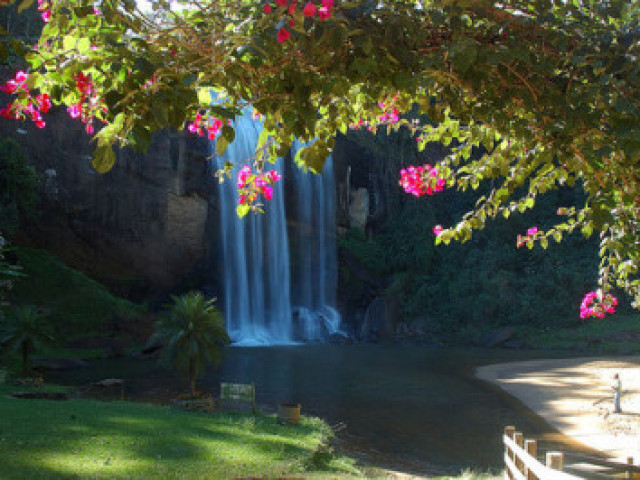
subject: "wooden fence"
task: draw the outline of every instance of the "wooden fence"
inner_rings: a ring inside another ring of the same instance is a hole
[[[633,458],[629,457],[626,464],[584,455],[570,454],[572,462],[577,462],[581,465],[594,466],[601,469],[599,473],[592,468],[587,469],[588,474],[578,476],[562,471],[565,467],[565,453],[556,451],[547,451],[545,457],[545,465],[538,460],[538,446],[535,440],[524,439],[523,433],[516,431],[515,427],[510,426],[505,428],[503,439],[505,450],[504,456],[505,466],[505,480],[566,480],[590,478],[617,478],[640,478],[640,467],[633,465]],[[571,470],[576,470],[574,465]],[[621,472],[624,476],[620,477]]]

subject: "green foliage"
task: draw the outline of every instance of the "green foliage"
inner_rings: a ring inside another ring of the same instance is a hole
[[[14,234],[21,224],[25,221],[34,218],[39,197],[37,192],[38,178],[33,167],[27,165],[18,143],[12,139],[2,139],[0,143],[0,215],[3,231],[10,236]]]
[[[532,225],[544,226],[555,221],[557,207],[565,202],[579,200],[585,196],[578,187],[552,192],[540,201],[535,211],[515,214],[508,220],[498,219],[466,243],[447,246],[434,246],[431,228],[435,223],[457,217],[474,203],[472,192],[441,195],[426,201],[406,195],[378,231],[369,235],[365,245],[376,245],[375,254],[357,257],[367,271],[382,274],[383,293],[397,298],[402,320],[412,327],[418,327],[432,338],[436,337],[453,341],[479,342],[490,330],[506,325],[542,328],[546,325],[567,326],[575,324],[578,317],[578,306],[585,291],[589,289],[593,272],[597,266],[597,243],[595,239],[585,240],[576,235],[567,237],[563,243],[545,251],[541,249],[517,250],[515,237]],[[343,264],[342,280],[350,295],[366,297],[366,289],[358,290],[351,271],[346,272]],[[341,248],[349,248],[355,257],[365,241],[364,234],[358,233],[361,242],[353,242],[352,233],[340,242]]]
[[[23,276],[21,267],[7,260],[5,255],[9,252],[8,243],[4,238],[0,231],[0,318],[2,318],[2,310],[5,306],[4,302],[5,292],[11,290],[13,286],[13,282],[15,279]]]
[[[354,228],[347,231],[343,236],[338,239],[339,247],[347,251],[353,256],[370,272],[376,275],[384,274],[387,269],[387,257],[382,245],[377,240],[368,238],[362,230],[358,228]]]
[[[220,362],[224,345],[231,342],[226,330],[223,317],[215,305],[215,299],[206,299],[202,293],[193,291],[179,297],[172,296],[172,303],[169,308],[156,324],[150,343],[164,345],[163,356],[166,362],[174,365],[189,378],[192,394],[196,394],[196,379],[203,373],[208,362],[215,364]]]
[[[14,354],[19,353],[22,358],[22,366],[23,374],[27,375],[31,372],[30,363],[31,355],[37,350],[41,349],[45,345],[54,342],[52,331],[52,327],[45,314],[32,305],[17,306],[12,309],[9,314],[0,319],[0,349],[5,353]]]
[[[24,248],[15,248],[15,256],[26,276],[13,282],[14,286],[7,298],[15,304],[36,304],[50,311],[50,320],[61,339],[81,335],[103,333],[105,327],[116,315],[134,320],[144,312],[144,307],[114,296],[99,283],[80,272],[70,268],[57,258],[43,250]]]

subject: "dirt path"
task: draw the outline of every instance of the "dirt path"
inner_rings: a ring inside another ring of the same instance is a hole
[[[568,359],[527,361],[483,366],[476,369],[476,377],[491,382],[519,400],[542,417],[551,425],[562,433],[589,447],[602,451],[613,459],[624,461],[630,456],[634,458],[636,464],[640,463],[640,356],[594,357]],[[612,413],[612,392],[610,387],[614,373],[620,374],[623,389],[621,414]]]

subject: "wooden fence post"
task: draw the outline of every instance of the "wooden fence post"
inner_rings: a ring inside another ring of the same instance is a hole
[[[516,445],[517,445],[522,448],[524,447],[524,440],[523,433],[521,432],[516,431],[513,438]],[[515,461],[516,468],[521,472],[524,473],[524,465],[523,461],[518,457],[520,456],[516,456]]]
[[[535,460],[537,460],[537,444],[536,440],[525,440],[525,451]],[[536,476],[527,466],[524,471],[527,480],[537,480]]]
[[[562,452],[551,451],[546,453],[546,466],[553,469],[563,471],[564,455]]]
[[[509,438],[513,438],[515,431],[515,426],[507,426],[504,430],[504,435]],[[508,446],[505,445],[505,452],[508,458],[513,460],[515,457],[515,455]],[[505,470],[505,479],[511,479],[512,477],[511,473],[507,467]]]
[[[628,479],[632,479],[633,477],[633,473],[631,470],[627,470],[626,473],[625,477]],[[627,463],[628,465],[632,465],[634,464],[633,457],[627,457]]]

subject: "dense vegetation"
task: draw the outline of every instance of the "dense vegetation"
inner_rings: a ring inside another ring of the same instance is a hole
[[[50,321],[59,339],[65,339],[107,332],[114,322],[119,320],[132,321],[140,317],[145,311],[144,307],[114,296],[102,285],[82,273],[67,266],[58,258],[42,250],[26,248],[15,248],[12,258],[23,268],[24,277],[14,280],[13,288],[8,292],[8,299],[15,305],[33,305],[46,309]]]

